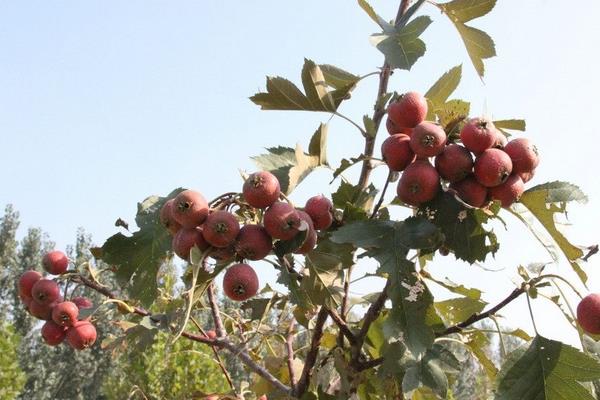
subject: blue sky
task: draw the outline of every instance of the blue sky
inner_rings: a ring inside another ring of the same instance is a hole
[[[369,44],[368,36],[378,29],[353,1],[341,0],[289,2],[273,1],[141,1],[0,2],[0,146],[3,150],[0,160],[0,207],[11,202],[21,213],[22,227],[40,226],[62,247],[73,241],[77,227],[84,226],[99,244],[116,230],[113,224],[118,216],[132,222],[137,202],[154,193],[163,195],[180,186],[200,189],[209,199],[221,193],[242,188],[238,170],[254,170],[249,156],[259,154],[264,146],[305,144],[319,123],[330,120],[327,114],[261,111],[247,98],[264,87],[266,75],[280,75],[297,82],[304,57],[332,64],[358,74],[370,73],[382,64],[381,54]],[[529,127],[525,135],[535,141],[543,157],[534,184],[556,179],[574,181],[591,197],[588,205],[571,207],[568,235],[576,244],[598,243],[600,185],[597,178],[597,123],[594,119],[598,105],[600,58],[599,3],[591,0],[578,2],[576,13],[557,0],[499,0],[494,12],[472,24],[485,30],[495,39],[498,57],[487,62],[485,83],[478,78],[453,27],[431,5],[423,8],[435,21],[423,37],[429,50],[410,72],[395,72],[389,87],[400,92],[410,90],[425,91],[445,70],[463,63],[463,81],[454,97],[471,101],[473,113],[498,118],[525,118]],[[486,266],[505,270],[493,274],[443,258],[430,268],[437,274],[471,285],[483,284],[490,292],[485,299],[495,303],[512,290],[516,265],[548,260],[548,256],[513,217],[505,215],[510,231],[497,226],[502,243],[499,255]],[[343,156],[357,156],[363,147],[360,136],[348,123],[335,118],[330,125],[330,158],[333,164]],[[372,77],[362,84],[340,111],[357,119],[370,110],[377,83]],[[560,315],[541,300],[535,302],[541,333],[574,342],[575,338],[565,327],[555,328]],[[300,204],[313,193],[330,193],[328,171],[321,171],[308,178],[292,198]],[[506,311],[511,323],[531,326],[522,301]],[[395,14],[394,1],[371,1],[380,14],[392,19]],[[593,258],[589,265],[591,290],[600,291],[600,274]],[[362,282],[356,293],[376,291],[376,283]],[[385,180],[383,168],[373,176],[377,183]],[[273,279],[272,271],[264,271],[265,282]],[[569,271],[564,263],[554,270]]]

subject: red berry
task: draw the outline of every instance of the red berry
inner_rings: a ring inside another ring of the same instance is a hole
[[[56,250],[45,254],[42,260],[42,264],[44,269],[49,273],[53,275],[58,275],[63,273],[67,271],[68,265],[68,259],[66,255],[61,251]]]
[[[461,140],[464,146],[475,154],[479,154],[493,146],[496,142],[498,138],[496,129],[492,122],[484,118],[472,118],[465,124],[460,133]]]
[[[535,175],[535,170],[534,170],[530,172],[522,172],[517,174],[520,176],[524,183],[526,183],[530,181]]]
[[[386,120],[386,128],[390,136],[391,135],[402,133],[402,128],[398,128],[389,116],[388,117]]]
[[[190,252],[193,246],[197,246],[199,250],[203,251],[207,249],[209,245],[204,238],[202,232],[202,228],[198,227],[194,228],[182,228],[176,233],[172,240],[172,249],[176,255],[185,260],[189,259]]]
[[[595,335],[600,334],[600,294],[594,293],[596,294],[590,294],[581,300],[577,307],[577,320],[582,329],[589,334]]]
[[[422,122],[414,128],[411,136],[410,137],[410,147],[417,156],[426,157],[431,157],[436,156],[443,152],[447,139],[446,134],[440,126],[430,122]]]
[[[29,304],[28,309],[31,315],[39,319],[44,320],[52,320],[52,309],[58,302],[47,304],[41,304],[33,300]]]
[[[504,149],[504,148],[508,142],[508,140],[506,136],[500,131],[496,129],[496,139],[492,147],[500,149]]]
[[[229,247],[221,248],[216,248],[210,252],[210,256],[218,262],[220,263],[224,263],[228,262],[232,260],[236,254],[235,247],[233,246],[227,246]]]
[[[79,309],[75,303],[70,301],[67,301],[56,304],[53,308],[52,311],[52,320],[57,324],[61,326],[72,326],[77,320],[79,313]]]
[[[83,350],[90,347],[95,343],[97,336],[96,329],[93,324],[86,320],[76,322],[72,327],[67,330],[66,337],[67,341],[71,346],[73,348],[77,350]]]
[[[84,297],[76,297],[72,299],[72,302],[77,306],[79,310],[84,309],[89,309],[93,307],[93,303],[88,298]]]
[[[56,282],[52,280],[46,279],[39,279],[33,286],[31,291],[32,297],[35,301],[41,305],[48,305],[52,303],[57,301],[60,297],[60,293],[59,288]]]
[[[176,222],[184,227],[193,228],[202,224],[207,217],[209,210],[207,201],[201,193],[191,190],[184,190],[177,195],[174,199],[174,206],[172,206],[172,215]]]
[[[46,344],[53,346],[59,345],[64,340],[66,335],[66,331],[64,327],[56,324],[52,320],[45,322],[41,329],[41,334]]]
[[[393,121],[397,128],[413,128],[422,122],[423,122],[427,115],[428,109],[427,101],[420,93],[414,92],[409,92],[405,94],[398,100],[390,104],[388,108],[388,116]]]
[[[519,200],[525,189],[524,183],[518,174],[512,174],[505,182],[498,186],[489,189],[489,194],[492,199],[501,201],[502,207],[507,208],[515,202]]]
[[[328,229],[331,225],[333,221],[333,202],[323,195],[317,195],[308,199],[305,205],[305,211],[310,217],[314,226],[314,229],[321,230]]]
[[[231,299],[237,301],[243,301],[252,297],[257,293],[259,284],[257,275],[253,268],[247,264],[236,264],[229,267],[226,272],[223,279],[223,286],[225,294]]]
[[[296,209],[286,202],[276,202],[264,212],[264,226],[268,233],[274,238],[284,240],[290,240],[297,234],[300,223],[300,219],[296,210]]]
[[[451,144],[445,147],[443,152],[435,158],[435,167],[442,178],[451,183],[459,181],[467,177],[472,172],[473,166],[473,158],[470,152],[464,147],[457,144]]]
[[[297,210],[299,216],[302,220],[306,222],[308,226],[306,234],[304,241],[300,247],[293,252],[296,254],[306,254],[310,252],[316,246],[317,240],[317,234],[311,218],[307,212],[301,210]]]
[[[512,171],[512,162],[509,156],[503,150],[491,148],[486,150],[477,157],[474,164],[474,173],[477,180],[483,185],[487,187],[494,187],[506,182]]]
[[[435,168],[427,161],[418,160],[406,168],[401,177],[398,184],[397,191],[398,196],[401,201],[409,205],[418,206],[435,198],[440,186],[439,175]]]
[[[475,177],[470,176],[465,179],[451,184],[450,188],[456,191],[459,198],[466,203],[474,207],[482,207],[486,202],[488,189],[482,185],[474,178]]]
[[[177,233],[177,231],[181,228],[181,224],[178,223],[173,216],[174,210],[175,199],[171,199],[166,201],[162,207],[160,211],[160,216],[159,216],[161,224],[173,235]]]
[[[504,151],[508,154],[512,161],[513,167],[513,172],[518,173],[525,173],[533,171],[539,165],[539,158],[537,149],[527,138],[519,138],[511,140],[505,147]]]
[[[226,211],[218,210],[209,215],[204,224],[202,232],[205,240],[212,246],[220,248],[227,247],[234,243],[240,229],[239,223],[236,217],[231,213]]]
[[[18,284],[18,288],[19,294],[23,299],[23,297],[28,298],[32,298],[32,288],[35,283],[41,279],[42,279],[42,275],[38,272],[33,270],[29,270],[22,274],[20,278]]]
[[[278,200],[280,195],[280,184],[276,176],[267,171],[260,171],[252,174],[245,180],[243,187],[243,196],[247,203],[253,207],[258,208],[265,208],[270,206]]]
[[[271,252],[272,246],[272,239],[266,230],[263,226],[250,224],[251,225],[246,225],[241,228],[236,239],[235,248],[238,255],[244,259],[255,260],[260,260],[266,257]]]
[[[410,138],[408,135],[400,134],[395,134],[390,136],[382,143],[381,150],[383,159],[392,171],[402,171],[411,163],[416,159],[415,155],[410,146]]]

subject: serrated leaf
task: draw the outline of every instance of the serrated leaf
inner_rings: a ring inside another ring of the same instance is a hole
[[[360,77],[353,74],[335,66],[327,64],[320,64],[320,68],[326,82],[330,86],[336,89],[343,89],[348,86],[356,84],[360,79]]]
[[[566,237],[558,230],[555,220],[555,214],[559,213],[566,214],[566,204],[571,201],[586,202],[588,197],[576,186],[567,182],[556,181],[533,187],[525,192],[519,201],[527,210],[514,206],[511,211],[524,222],[549,252],[555,261],[558,261],[558,255],[553,249],[557,246],[567,259],[571,266],[581,279],[584,284],[587,280],[587,276],[580,266],[578,261],[584,254],[582,249],[570,243]],[[546,237],[544,233],[539,231],[532,220],[531,216],[538,220],[550,237]]]
[[[358,0],[359,5],[372,20],[376,23],[385,31],[391,31],[395,27],[389,23],[382,18],[377,14],[369,3],[365,0]]]
[[[466,22],[484,15],[492,9],[495,4],[495,0],[456,0],[446,3],[437,5],[449,18],[454,24],[462,39],[468,54],[474,66],[480,77],[484,77],[484,67],[483,60],[492,57],[496,55],[494,43],[490,36],[486,33],[478,29],[465,25]]]
[[[326,147],[328,126],[322,123],[312,136],[309,146],[309,153],[305,153],[300,145],[297,145],[295,149],[280,146],[278,147],[267,148],[267,153],[252,158],[259,168],[271,172],[278,178],[283,193],[289,194],[316,168],[327,165]]]
[[[462,64],[451,69],[442,75],[426,93],[425,97],[433,103],[434,107],[437,107],[444,104],[459,85],[462,75]]]
[[[453,251],[456,257],[471,263],[478,261],[484,261],[488,254],[494,254],[499,248],[494,232],[485,230],[484,225],[491,217],[482,209],[467,208],[456,200],[449,192],[442,192],[432,201],[421,206],[417,214],[425,217],[441,229],[445,236],[444,245]],[[499,206],[492,210],[494,215],[498,212]]]
[[[480,300],[482,292],[478,289],[468,288],[463,285],[458,285],[447,278],[443,280],[439,280],[435,278],[425,271],[421,271],[421,275],[427,279],[431,280],[441,286],[454,293],[462,295],[470,298],[474,300]]]
[[[433,303],[439,316],[443,319],[447,326],[453,325],[462,322],[474,314],[481,312],[487,303],[481,300],[475,300],[468,297],[461,297]]]
[[[331,85],[320,67],[311,60],[305,59],[301,76],[305,94],[289,80],[279,77],[267,77],[266,92],[260,92],[249,98],[264,110],[286,110],[309,111],[335,112],[340,104],[354,88],[358,78],[341,87],[339,85],[340,70],[335,71],[330,65],[328,78],[332,81]],[[346,81],[351,77],[347,72],[343,77]]]
[[[425,31],[432,21],[428,16],[419,16],[404,26],[394,30],[394,32],[386,32],[379,34],[375,34],[371,36],[371,43],[380,51],[385,55],[386,61],[391,67],[400,69],[409,70],[420,57],[424,55],[426,48],[426,44],[418,37]]]
[[[479,362],[483,369],[491,380],[495,379],[498,372],[497,368],[487,355],[485,349],[489,345],[489,341],[487,337],[482,331],[476,331],[468,334],[468,340],[466,343],[467,346],[472,353]]]
[[[570,346],[560,342],[537,336],[526,351],[517,353],[519,358],[508,363],[498,376],[498,389],[495,399],[500,400],[595,400],[590,392],[583,387],[580,382],[588,382],[600,378],[600,363],[589,356]]]
[[[341,269],[334,268],[328,269],[326,265],[321,265],[317,264],[311,259],[310,255],[306,255],[306,265],[308,272],[308,276],[305,275],[300,286],[308,295],[314,304],[322,304],[332,309],[338,308],[341,303],[344,292],[342,284],[342,274]]]
[[[500,120],[492,121],[496,128],[497,128],[505,130],[512,130],[525,131],[526,129],[526,122],[525,120],[517,119],[512,119],[508,120]]]
[[[450,126],[458,121],[462,120],[468,117],[470,110],[470,103],[462,100],[454,99],[456,100],[451,100],[439,106],[434,109],[435,114],[438,116],[440,124],[443,126],[445,131],[448,132]]]
[[[333,177],[330,183],[331,183],[341,174],[346,170],[356,164],[363,161],[364,157],[362,155],[361,157],[346,159],[342,159],[338,168],[334,170],[333,175]]]
[[[159,268],[165,260],[171,247],[171,238],[168,231],[163,227],[159,220],[160,209],[167,200],[177,195],[182,189],[176,189],[166,197],[151,196],[138,204],[138,211],[135,219],[139,230],[128,236],[118,233],[107,239],[101,248],[95,251],[98,259],[116,267],[115,274],[118,280],[128,292],[131,298],[137,299],[146,307],[151,306],[158,294],[156,278]]]

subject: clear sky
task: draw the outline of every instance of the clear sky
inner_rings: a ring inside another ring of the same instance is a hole
[[[281,75],[298,83],[303,57],[335,65],[360,75],[377,70],[383,56],[369,44],[368,36],[378,28],[352,0],[256,1],[102,1],[0,1],[0,207],[10,202],[21,212],[22,228],[40,225],[61,248],[74,240],[76,228],[83,225],[98,244],[116,231],[113,224],[118,216],[132,222],[137,202],[152,194],[165,194],[179,186],[200,189],[208,198],[242,187],[238,170],[254,170],[250,157],[269,145],[305,143],[317,126],[330,118],[326,114],[262,111],[247,99],[265,85],[265,75]],[[431,6],[423,7],[435,20],[423,37],[429,49],[410,72],[395,72],[389,88],[399,91],[425,91],[445,70],[463,63],[463,81],[455,96],[472,102],[473,114],[487,114],[497,119],[526,118],[528,128],[525,135],[535,141],[543,159],[533,184],[559,179],[576,183],[591,197],[587,206],[571,206],[569,236],[578,245],[598,243],[600,193],[596,112],[599,105],[600,3],[590,0],[578,1],[576,9],[559,0],[500,0],[491,14],[473,23],[493,36],[499,57],[487,61],[485,83],[478,78],[452,25]],[[437,275],[491,290],[485,298],[493,304],[513,290],[517,265],[549,260],[547,255],[514,217],[504,214],[510,232],[497,225],[502,249],[486,266],[505,270],[494,274],[444,258],[430,267]],[[331,122],[329,149],[333,166],[343,156],[357,156],[363,148],[360,136],[347,122],[335,119]],[[561,316],[542,299],[534,302],[540,333],[575,343],[576,338],[565,327]],[[341,111],[357,119],[370,111],[377,84],[375,76],[361,84]],[[310,176],[292,198],[300,204],[313,193],[329,193],[330,172],[323,170]],[[510,324],[531,327],[524,300],[505,310]],[[590,290],[600,292],[599,258],[588,263]],[[395,1],[372,0],[372,4],[386,19],[395,16]],[[364,282],[356,288],[359,294],[377,290],[377,284]],[[274,274],[265,265],[264,281],[274,280]],[[385,181],[383,168],[374,175],[375,182]],[[569,265],[561,264],[554,269],[566,273]]]

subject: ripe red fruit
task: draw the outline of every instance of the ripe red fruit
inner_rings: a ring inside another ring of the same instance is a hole
[[[173,235],[177,233],[177,231],[181,228],[181,224],[178,223],[173,216],[174,210],[175,199],[171,199],[166,201],[162,207],[159,216],[161,224]]]
[[[520,176],[524,183],[526,183],[530,181],[535,175],[535,170],[533,170],[529,172],[522,172],[517,174]]]
[[[600,294],[594,293],[596,294],[590,294],[581,300],[577,307],[577,320],[582,329],[587,333],[595,335],[600,334]]]
[[[52,320],[52,311],[53,307],[58,303],[56,302],[48,304],[41,304],[33,300],[29,304],[28,309],[31,315],[39,319],[44,320]]]
[[[454,183],[450,185],[451,189],[455,190],[459,198],[466,203],[474,207],[482,207],[486,202],[488,189],[482,185],[474,178],[475,177],[470,176],[465,179]]]
[[[56,324],[52,320],[45,322],[41,329],[41,335],[47,345],[54,346],[58,345],[64,341],[66,335],[66,331],[64,327]]]
[[[467,177],[472,172],[473,164],[473,159],[471,153],[464,147],[457,144],[451,144],[446,146],[443,152],[435,158],[435,167],[442,178],[451,183],[459,181]]]
[[[255,260],[259,260],[264,258],[272,251],[272,239],[264,227],[259,225],[250,224],[242,227],[236,239],[235,248],[238,255],[244,259]]]
[[[486,150],[477,157],[474,164],[474,174],[479,183],[487,187],[494,187],[506,182],[512,171],[512,162],[509,156],[503,150],[491,148]]]
[[[208,215],[209,210],[207,201],[201,193],[191,190],[184,190],[177,195],[174,199],[174,204],[172,210],[172,215],[176,222],[184,227],[193,228],[202,224]]]
[[[386,120],[386,128],[390,136],[391,135],[402,133],[402,128],[397,127],[395,123],[393,122],[389,116],[388,117]]]
[[[307,212],[301,210],[297,210],[298,214],[301,219],[306,222],[308,226],[306,234],[304,241],[300,247],[293,252],[296,254],[306,254],[312,250],[316,246],[317,240],[317,234],[315,229],[311,218]]]
[[[410,137],[410,147],[417,156],[426,157],[431,157],[436,156],[443,152],[447,139],[445,131],[440,126],[430,122],[422,122],[414,128],[411,136]]]
[[[229,261],[233,259],[236,254],[235,247],[233,246],[227,246],[229,247],[221,248],[217,248],[211,251],[210,253],[210,257],[211,257],[215,260],[220,263],[224,263]]]
[[[518,138],[512,140],[506,144],[504,151],[508,154],[512,161],[513,165],[513,173],[532,172],[539,164],[539,158],[537,149],[527,138]]]
[[[413,128],[422,122],[427,115],[428,107],[426,99],[420,93],[414,92],[407,92],[400,99],[390,104],[388,108],[388,116],[398,128]]]
[[[61,302],[55,305],[52,310],[52,320],[58,325],[67,327],[76,324],[79,313],[79,309],[75,303],[68,301],[64,301],[66,302]]]
[[[500,131],[496,129],[496,139],[492,147],[500,149],[504,149],[504,148],[508,142],[508,140],[506,136]]]
[[[398,184],[397,191],[398,196],[401,201],[410,205],[417,206],[433,199],[438,192],[440,186],[439,179],[439,175],[435,168],[427,161],[423,160],[417,160],[406,168],[401,177]]]
[[[79,310],[84,309],[89,309],[93,307],[93,303],[88,298],[84,297],[74,297],[73,299],[72,297],[72,302],[77,306]]]
[[[253,268],[247,264],[240,264],[242,263],[233,265],[227,269],[223,279],[223,286],[225,294],[231,299],[237,301],[243,301],[252,297],[257,293],[259,284],[257,275]]]
[[[304,211],[309,215],[315,229],[320,230],[326,229],[330,227],[333,221],[333,202],[323,195],[318,195],[310,198],[306,202]]]
[[[268,233],[274,238],[284,240],[291,240],[296,234],[300,225],[300,218],[294,207],[285,202],[276,202],[264,212],[264,226]]]
[[[502,207],[507,208],[515,202],[519,200],[525,189],[525,186],[522,180],[518,174],[511,174],[507,180],[502,184],[496,187],[490,188],[489,193],[492,199],[501,201]]]
[[[280,195],[280,184],[276,176],[267,171],[260,171],[252,174],[245,180],[243,187],[243,196],[247,203],[253,207],[258,208],[265,208],[270,206],[278,200]]]
[[[207,242],[214,247],[222,248],[233,244],[240,230],[240,226],[238,220],[232,213],[223,210],[219,210],[210,214],[207,218],[203,226],[202,234]]]
[[[32,297],[35,301],[41,305],[47,305],[57,301],[59,299],[60,295],[59,287],[55,281],[47,279],[39,279],[33,286],[31,291]]]
[[[19,294],[23,299],[23,297],[28,298],[32,298],[32,288],[35,283],[41,279],[42,279],[42,275],[38,272],[33,270],[29,270],[22,274],[20,278],[18,284],[18,288]]]
[[[42,264],[44,269],[49,273],[53,275],[58,275],[63,273],[67,271],[68,265],[68,259],[66,255],[61,251],[56,250],[45,254],[42,260]]]
[[[182,228],[176,233],[172,240],[172,249],[176,255],[185,260],[189,259],[190,252],[191,248],[195,245],[202,251],[206,250],[209,246],[209,245],[204,238],[202,232],[202,228],[198,227],[194,228]]]
[[[402,171],[411,163],[416,159],[415,155],[410,146],[410,137],[403,134],[395,134],[390,136],[382,143],[381,150],[383,159],[392,171]]]
[[[67,341],[71,346],[73,348],[77,350],[83,350],[92,346],[95,342],[97,337],[97,333],[96,329],[93,324],[86,320],[81,320],[83,321],[78,321],[71,327],[67,330],[66,337]]]
[[[465,124],[460,133],[461,140],[465,147],[476,154],[480,154],[487,149],[491,148],[496,142],[498,138],[497,136],[498,132],[492,122],[484,118],[472,118]]]

